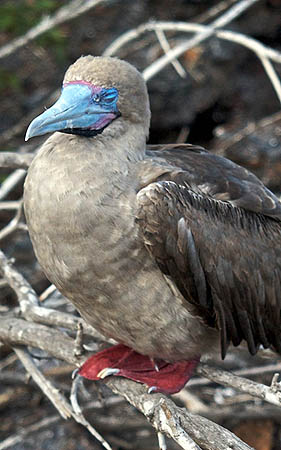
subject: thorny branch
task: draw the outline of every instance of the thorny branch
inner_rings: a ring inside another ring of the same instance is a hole
[[[0,251],[0,272],[4,283],[12,288],[17,295],[19,306],[5,315],[0,314],[0,340],[12,346],[17,356],[38,385],[54,405],[63,417],[72,417],[84,426],[109,450],[111,447],[87,421],[80,410],[74,408],[45,377],[25,349],[29,346],[43,350],[54,358],[60,359],[76,367],[80,366],[87,357],[86,353],[81,355],[74,352],[75,342],[72,336],[79,325],[83,330],[83,334],[94,338],[94,350],[106,339],[81,319],[71,314],[42,306],[33,288],[15,268],[11,262]],[[209,25],[202,25],[197,23],[167,22],[150,22],[126,33],[115,40],[105,51],[104,55],[113,55],[131,41],[148,32],[154,32],[165,54],[148,67],[142,72],[147,81],[171,63],[182,77],[185,71],[177,59],[183,53],[213,36],[240,44],[254,52],[261,61],[280,101],[281,101],[281,83],[271,62],[281,63],[281,53],[243,34],[221,29],[259,0],[227,0],[209,10],[201,20],[208,20],[227,10]],[[176,406],[173,401],[160,394],[147,395],[145,386],[116,377],[111,377],[105,381],[113,391],[122,396],[143,413],[159,434],[159,444],[164,450],[165,444],[162,438],[162,433],[171,436],[183,449],[196,449],[221,450],[227,448],[245,450],[251,448],[225,429],[203,417],[196,415]],[[253,396],[280,408],[281,388],[275,376],[270,387],[203,364],[197,367],[197,373],[212,381],[232,388],[241,393]],[[11,42],[0,49],[0,58],[7,56],[19,49],[43,33],[64,22],[75,18],[92,8],[110,0],[73,0],[61,8],[51,17],[44,17],[40,23],[23,36]],[[17,169],[7,177],[0,188],[0,200],[4,200],[24,178],[26,171],[34,155],[30,153],[22,153],[3,152],[0,156],[0,168]],[[23,226],[21,211],[22,200],[12,202],[1,202],[0,208],[15,211],[14,217],[0,233],[0,239],[6,237]],[[182,41],[172,49],[164,32],[177,32],[196,33],[191,39]],[[256,127],[265,126],[262,121],[257,124],[251,124],[232,138],[232,142],[224,145],[229,145],[254,131]],[[198,409],[208,416],[210,409],[203,403],[197,402]],[[9,442],[0,444],[0,449],[9,448]]]

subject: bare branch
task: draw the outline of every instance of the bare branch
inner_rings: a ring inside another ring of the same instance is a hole
[[[0,232],[0,241],[5,238],[10,234],[14,232],[19,227],[20,221],[22,214],[23,203],[22,199],[19,203],[19,205],[16,213],[14,217]]]
[[[250,394],[251,396],[256,397],[263,400],[278,406],[281,406],[281,392],[279,384],[276,390],[276,383],[271,386],[267,386],[238,376],[226,371],[211,367],[206,364],[201,363],[195,370],[196,373],[222,385],[231,387],[241,392]]]
[[[0,58],[6,57],[47,31],[51,30],[52,28],[70,20],[72,20],[83,14],[92,8],[102,3],[106,3],[110,0],[72,0],[54,13],[53,16],[46,16],[34,27],[29,30],[25,35],[20,37],[5,45],[0,49]]]
[[[216,4],[211,8],[205,12],[204,12],[198,16],[197,16],[195,21],[200,23],[209,20],[218,15],[231,6],[232,4],[237,2],[237,0],[224,0],[217,4]]]
[[[281,113],[279,110],[278,112],[265,118],[264,118],[257,122],[252,122],[248,123],[245,127],[232,135],[228,138],[224,138],[223,142],[219,143],[218,153],[223,155],[227,149],[234,145],[253,133],[258,129],[263,128],[271,124],[276,123],[281,120]]]
[[[0,341],[1,341],[13,347],[19,345],[25,345],[38,348],[50,354],[57,359],[61,359],[77,367],[85,360],[85,356],[78,357],[74,355],[73,349],[74,347],[74,340],[72,339],[66,334],[53,328],[19,319],[6,317],[0,317]]]
[[[142,412],[153,425],[157,431],[162,432],[173,438],[181,447],[190,449],[190,438],[201,448],[207,450],[224,450],[228,448],[235,448],[235,450],[249,450],[251,447],[244,443],[229,431],[200,416],[191,414],[187,410],[177,407],[172,401],[161,394],[147,394],[144,386],[131,381],[116,377],[112,377],[104,382],[115,392],[123,396],[134,406]],[[180,424],[177,428],[177,433],[175,437],[174,432],[175,423]]]
[[[166,442],[165,440],[165,436],[161,433],[157,433],[158,440],[159,450],[167,450]]]
[[[278,63],[281,63],[281,53],[263,44],[255,39],[238,32],[223,30],[216,30],[210,25],[204,25],[196,23],[184,22],[169,22],[165,21],[155,22],[152,21],[141,25],[135,29],[130,30],[119,37],[111,44],[106,49],[103,54],[106,56],[111,56],[116,54],[123,46],[147,32],[154,32],[157,30],[174,31],[189,33],[203,33],[204,31],[213,30],[213,34],[217,37],[224,40],[235,42],[244,46],[257,53],[262,53],[268,58]],[[172,51],[177,48],[176,46]],[[166,53],[170,55],[170,52]]]
[[[245,450],[250,448],[230,432],[202,417],[193,415],[182,409],[175,406],[171,400],[167,399],[164,395],[156,394],[151,395],[146,393],[147,387],[134,382],[116,377],[106,380],[106,382],[113,391],[123,396],[146,416],[158,432],[164,433],[170,436],[184,448],[189,448],[182,445],[190,445],[190,438],[198,445],[204,449],[213,450],[222,450],[231,445],[236,445],[236,450]],[[79,367],[86,358],[86,356],[80,357],[74,356],[73,350],[74,346],[74,340],[62,333],[52,328],[18,319],[5,317],[7,318],[0,319],[0,340],[13,346],[23,344],[39,348],[57,358],[61,359]],[[210,442],[210,436],[213,436],[213,442]],[[56,344],[60,341],[60,347]]]
[[[272,64],[268,58],[262,54],[257,54],[257,55],[261,61],[266,72],[270,80],[278,98],[280,103],[281,103],[281,83],[275,70]]]
[[[25,178],[26,172],[24,169],[16,169],[12,174],[7,177],[0,187],[0,200],[1,200],[5,199],[8,194]]]
[[[23,312],[29,307],[33,305],[38,305],[38,299],[36,293],[30,285],[24,278],[13,266],[12,262],[8,260],[2,251],[0,249],[0,270],[2,273],[4,279],[6,280],[17,295],[21,308]]]
[[[156,29],[155,32],[155,33],[162,48],[165,53],[167,53],[171,48],[167,39],[163,31],[163,30]],[[186,76],[186,72],[182,65],[180,64],[178,60],[173,60],[171,63],[181,78],[185,78]]]
[[[256,376],[267,373],[276,372],[276,371],[281,372],[281,363],[276,363],[274,364],[265,365],[261,366],[249,367],[233,371],[232,374],[239,376]],[[195,386],[204,386],[209,384],[213,381],[211,380],[202,378],[194,379],[194,378],[189,381],[188,386],[188,387]]]
[[[160,43],[165,51],[165,55],[153,63],[143,71],[143,76],[147,81],[154,76],[168,64],[172,62],[174,64],[176,58],[186,51],[213,35],[219,38],[238,43],[246,47],[254,52],[260,60],[270,80],[280,102],[281,102],[281,83],[272,64],[269,59],[273,60],[281,64],[281,53],[266,46],[254,39],[242,34],[224,30],[215,30],[227,19],[221,20],[223,16],[211,25],[206,26],[194,23],[152,22],[142,25],[135,29],[123,34],[110,45],[104,52],[105,55],[113,55],[124,45],[147,31],[155,31]],[[168,30],[188,32],[197,32],[198,34],[194,37],[169,50],[167,46],[163,47],[163,37],[158,33],[164,30]],[[233,7],[235,14],[238,10]],[[229,17],[229,10],[225,15]]]
[[[75,414],[75,420],[79,423],[86,427],[91,434],[100,442],[102,446],[108,450],[112,450],[111,446],[107,443],[103,437],[99,434],[85,418],[83,414],[77,399],[77,394],[78,386],[81,380],[77,376],[73,381],[72,385],[71,394],[70,398],[72,407]]]
[[[21,203],[21,200],[16,200],[18,201],[6,201],[0,202],[0,210],[17,210],[19,207]]]
[[[52,284],[40,295],[39,299],[41,303],[42,302],[46,300],[46,299],[56,291],[56,286]]]
[[[47,308],[40,306],[33,305],[24,311],[24,316],[26,319],[37,323],[65,328],[74,332],[78,331],[77,330],[78,324],[81,324],[83,328],[83,334],[88,335],[94,338],[95,340],[105,342],[115,342],[111,340],[106,340],[104,336],[99,333],[82,319],[71,314],[58,311],[55,309]]]
[[[212,35],[214,29],[224,26],[236,18],[252,5],[259,0],[243,0],[236,4],[207,27],[202,28],[200,33],[192,39],[175,48],[159,59],[143,72],[146,80],[151,78],[174,59],[189,49],[198,44]],[[148,24],[141,26],[137,29],[128,32],[120,37],[104,51],[104,55],[109,56],[116,53],[117,50],[127,42],[137,37],[142,33],[147,30]],[[153,27],[154,23],[149,24]],[[197,30],[189,30],[193,32]]]
[[[24,437],[33,432],[35,432],[49,426],[55,422],[58,421],[59,417],[58,415],[53,415],[53,416],[45,418],[29,426],[22,427],[20,428],[22,429],[12,436],[11,436],[4,440],[0,443],[0,450],[5,450],[21,442],[24,438]]]
[[[36,366],[32,359],[27,352],[27,351],[17,347],[13,349],[21,361],[27,371],[43,392],[49,399],[53,404],[63,418],[66,419],[73,417],[75,421],[81,424],[86,427],[91,434],[101,443],[106,450],[113,450],[109,445],[103,438],[90,424],[85,418],[81,411],[77,411],[73,410],[70,404],[60,392],[53,386]]]
[[[37,384],[43,392],[49,399],[53,404],[60,414],[64,419],[71,417],[72,413],[70,406],[61,393],[53,386],[36,366],[34,362],[26,350],[21,348],[15,347],[14,350],[20,360],[24,366],[26,370]]]
[[[0,167],[7,167],[13,169],[27,169],[29,166],[31,162],[34,157],[34,154],[30,153],[22,154],[24,153],[6,152],[1,152],[0,155]]]

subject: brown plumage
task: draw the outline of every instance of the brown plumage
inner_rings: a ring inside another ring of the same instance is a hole
[[[230,342],[237,346],[244,339],[251,353],[255,353],[261,344],[265,347],[272,346],[281,353],[280,330],[281,283],[281,207],[276,197],[251,173],[224,158],[210,154],[201,148],[189,145],[146,146],[150,117],[148,98],[145,84],[139,73],[129,64],[114,58],[96,58],[88,56],[80,59],[68,69],[64,82],[66,87],[60,102],[32,122],[27,133],[27,138],[53,130],[65,131],[71,134],[55,133],[45,143],[31,165],[25,185],[25,211],[31,237],[38,260],[49,279],[73,302],[84,318],[101,332],[142,354],[172,362],[190,359],[213,350],[220,340],[223,358]],[[73,96],[74,89],[82,99],[80,103],[64,106]]]

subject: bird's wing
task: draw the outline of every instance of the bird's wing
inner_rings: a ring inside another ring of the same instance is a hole
[[[160,164],[172,166],[173,170],[169,169],[169,179],[177,183],[184,184],[186,183],[195,190],[203,193],[216,199],[227,201],[236,206],[281,220],[281,204],[276,196],[268,189],[264,185],[253,173],[223,157],[208,152],[201,147],[188,144],[156,146],[151,146],[147,147],[147,154],[153,161],[158,160]],[[160,179],[167,179],[167,174],[164,174]]]
[[[272,345],[281,353],[280,327],[281,291],[281,227],[280,222],[268,217],[234,206],[229,202],[219,200],[193,190],[184,183],[160,180],[146,185],[137,194],[137,220],[140,234],[146,247],[164,274],[170,277],[186,300],[183,306],[194,309],[208,325],[219,328],[221,336],[222,357],[224,357],[230,342],[237,346],[244,338],[248,344],[249,351],[254,354],[261,343],[265,348]],[[159,177],[169,179],[172,172],[167,172]]]

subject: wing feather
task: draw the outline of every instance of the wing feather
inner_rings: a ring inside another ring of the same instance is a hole
[[[222,356],[224,357],[230,342],[237,346],[244,338],[251,354],[255,354],[260,344],[266,347],[272,345],[281,353],[281,223],[267,216],[251,212],[195,192],[188,187],[169,181],[157,181],[140,190],[137,197],[138,204],[137,221],[141,237],[151,255],[157,262],[161,271],[170,277],[185,299],[185,307],[201,317],[208,326],[216,327],[220,331]]]
[[[156,168],[156,161],[158,161],[158,167],[162,166],[162,176],[160,169],[158,180],[170,180],[182,185],[188,184],[194,190],[223,201],[227,201],[238,207],[255,212],[270,216],[275,218],[281,220],[281,205],[277,197],[268,189],[264,185],[255,175],[244,168],[221,156],[210,153],[201,147],[188,144],[171,144],[173,145],[155,146],[148,146],[146,155],[154,161],[154,172]],[[142,187],[155,180],[148,177]],[[166,166],[167,170],[163,170]]]

